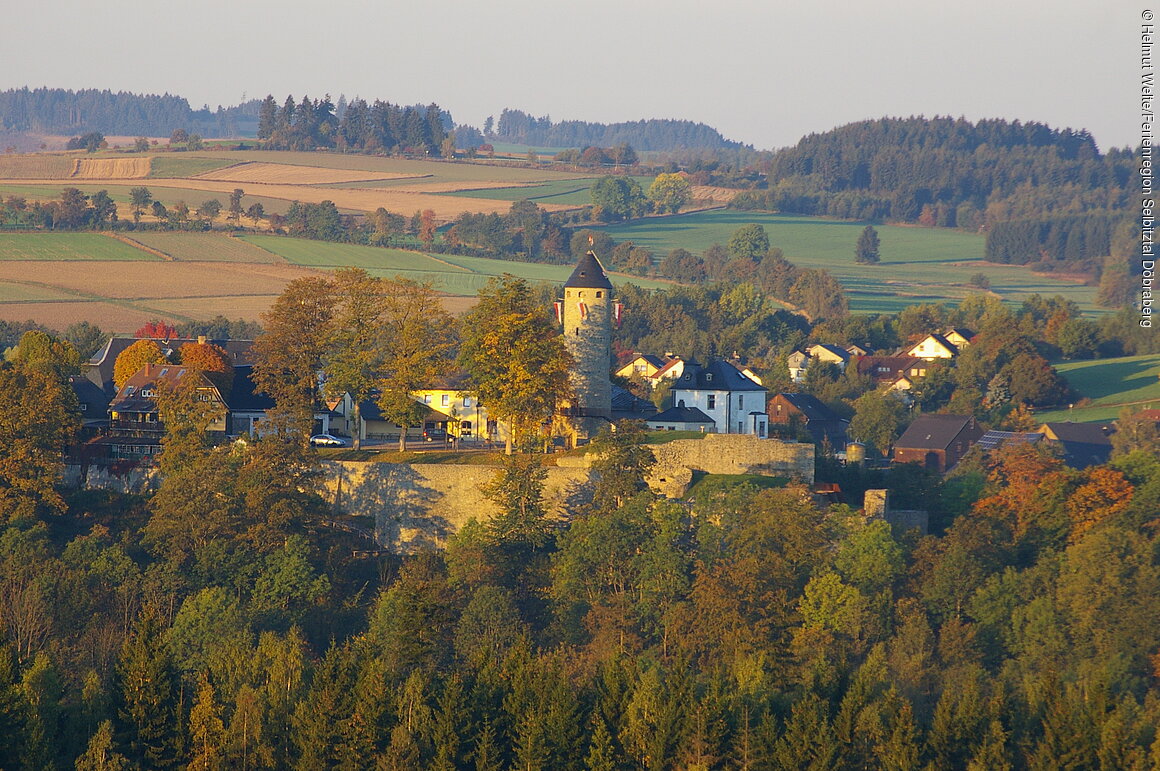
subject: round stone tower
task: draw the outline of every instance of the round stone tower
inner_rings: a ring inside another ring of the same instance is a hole
[[[578,439],[590,438],[611,419],[611,338],[613,323],[613,287],[596,255],[590,250],[580,260],[564,286],[562,317],[565,344],[574,361],[571,382],[574,398],[566,407],[565,415],[571,418]]]

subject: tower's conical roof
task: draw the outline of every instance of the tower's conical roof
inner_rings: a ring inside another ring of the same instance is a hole
[[[612,285],[606,274],[602,265],[593,251],[588,251],[578,262],[576,267],[570,277],[564,284],[565,288],[600,288],[612,290]]]

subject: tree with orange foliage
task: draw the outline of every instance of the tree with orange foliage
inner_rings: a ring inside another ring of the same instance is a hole
[[[433,242],[437,228],[437,224],[435,218],[435,212],[429,209],[423,211],[420,216],[418,236],[425,245],[430,246]]]
[[[1101,466],[1089,468],[1085,473],[1085,479],[1068,499],[1066,509],[1072,524],[1068,542],[1075,543],[1083,538],[1087,531],[1102,521],[1124,513],[1131,502],[1133,487],[1121,472]]]
[[[134,337],[139,338],[147,338],[163,340],[169,340],[177,337],[177,332],[176,328],[165,322],[155,319],[148,322],[134,333]]]
[[[228,354],[222,347],[211,343],[186,343],[179,348],[180,363],[188,368],[195,369],[205,372],[218,372],[227,373],[232,371],[233,367]]]
[[[162,364],[168,361],[165,354],[157,342],[152,339],[141,339],[131,345],[119,354],[114,365],[114,383],[117,390],[121,389],[127,380],[146,364]]]

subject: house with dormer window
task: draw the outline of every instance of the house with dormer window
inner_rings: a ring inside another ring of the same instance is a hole
[[[767,389],[725,361],[715,360],[704,366],[688,359],[680,376],[674,380],[671,393],[672,405],[678,408],[695,408],[712,420],[716,433],[751,434],[765,439],[768,435],[769,416],[766,411]]]

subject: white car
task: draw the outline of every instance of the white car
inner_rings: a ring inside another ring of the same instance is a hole
[[[342,447],[346,446],[346,441],[338,437],[328,434],[319,434],[310,437],[309,441],[312,446],[319,447]]]

